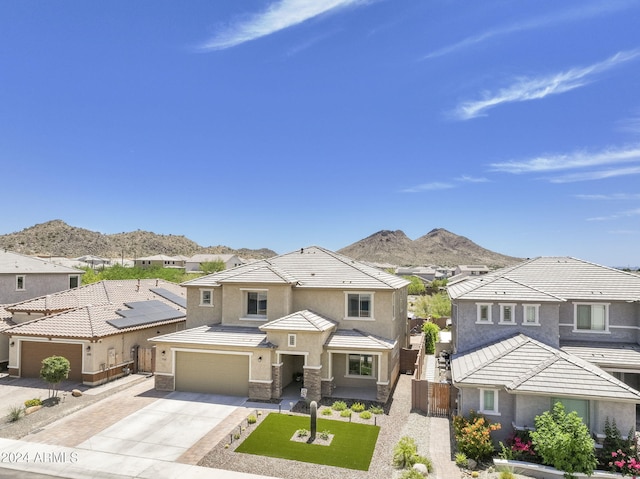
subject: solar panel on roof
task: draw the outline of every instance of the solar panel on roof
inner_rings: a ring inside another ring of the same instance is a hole
[[[186,298],[168,290],[164,288],[154,288],[149,290],[150,291],[186,309],[187,304],[186,302]]]
[[[175,319],[183,318],[186,314],[158,300],[151,300],[149,301],[132,302],[124,304],[130,309],[116,311],[121,318],[107,320],[107,323],[119,329],[121,329]]]

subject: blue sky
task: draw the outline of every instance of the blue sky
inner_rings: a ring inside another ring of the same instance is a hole
[[[436,228],[445,228],[494,251],[515,256],[568,255],[612,266],[640,265],[640,1],[556,1],[282,0],[208,1],[118,0],[107,2],[22,0],[0,4],[0,106],[0,146],[4,198],[0,204],[0,235],[13,232],[53,219],[107,234],[139,229],[185,236],[204,246],[267,248],[283,253],[313,244],[336,250],[383,229],[402,230],[413,240]]]

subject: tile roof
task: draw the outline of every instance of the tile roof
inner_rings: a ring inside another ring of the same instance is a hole
[[[18,274],[41,273],[79,274],[84,274],[84,270],[77,269],[50,262],[42,259],[2,250],[0,253],[0,274]]]
[[[106,280],[24,301],[6,307],[11,312],[57,312],[88,305],[117,304],[148,299],[155,299],[162,295],[152,292],[154,288],[165,289],[186,299],[184,288],[177,284],[156,279],[130,280]]]
[[[270,348],[274,346],[267,341],[265,333],[254,327],[211,325],[206,325],[160,336],[150,339],[150,341],[161,343],[216,346],[229,347],[245,347],[252,348],[261,347]]]
[[[12,314],[5,309],[5,305],[0,305],[0,331],[2,331],[6,329],[15,325],[11,318],[12,318]]]
[[[452,362],[452,379],[455,384],[466,386],[502,387],[509,392],[552,395],[556,396],[629,401],[640,402],[640,393],[607,373],[598,367],[578,357],[547,345],[521,334],[460,355],[454,355]]]
[[[615,300],[626,301],[640,301],[640,276],[612,268],[569,257],[541,257],[525,261],[517,265],[501,269],[485,275],[448,285],[447,289],[452,299],[463,299],[476,300],[499,296],[535,301],[551,301],[555,297],[557,301],[575,300],[592,301],[596,300],[601,301]]]
[[[397,289],[408,285],[409,281],[376,268],[331,251],[315,246],[293,252],[254,262],[185,282],[184,286],[216,286],[227,283],[274,283],[295,285],[296,288],[328,288],[351,289]]]
[[[640,369],[640,346],[636,344],[612,343],[598,343],[570,341],[561,342],[560,349],[568,353],[581,358],[600,367]]]
[[[326,331],[337,326],[336,322],[323,316],[308,310],[302,310],[277,319],[260,326],[259,329],[263,331],[277,331],[275,330],[321,332]]]
[[[326,343],[326,347],[331,349],[366,350],[391,350],[396,346],[396,341],[381,337],[355,329],[350,330],[340,329],[334,332],[329,338]]]
[[[93,338],[175,323],[184,322],[186,318],[186,310],[180,298],[184,298],[184,289],[178,284],[157,280],[106,280],[100,282],[12,305],[5,307],[9,311],[30,311],[35,312],[56,311],[56,313],[18,324],[4,331],[8,335],[78,338]],[[147,301],[161,303],[175,311],[171,318],[127,327],[117,327],[109,322],[122,318],[131,309],[128,305],[143,303]]]

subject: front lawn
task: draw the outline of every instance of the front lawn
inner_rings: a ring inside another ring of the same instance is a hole
[[[324,430],[334,435],[332,443],[328,446],[291,441],[292,437],[298,429],[310,429],[310,418],[306,416],[294,416],[272,413],[267,416],[251,435],[246,438],[236,451],[245,453],[300,461],[366,471],[370,464],[380,428],[377,426],[329,420],[317,418],[317,428],[318,434]]]

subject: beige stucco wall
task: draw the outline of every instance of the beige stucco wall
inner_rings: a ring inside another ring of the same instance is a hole
[[[331,333],[331,331],[319,332],[306,332],[270,331],[266,333],[268,341],[277,346],[279,352],[284,353],[307,353],[307,366],[318,366],[322,365],[322,355],[324,350],[323,346]],[[288,339],[289,334],[296,334],[296,347],[289,346]]]
[[[222,322],[223,303],[222,302],[222,288],[218,287],[216,288],[186,287],[187,311],[186,327],[191,328],[199,326],[214,324],[218,324]],[[213,293],[213,306],[200,306],[201,289],[210,289]]]
[[[251,326],[258,326],[265,323],[285,316],[293,312],[291,299],[292,294],[290,285],[270,285],[266,287],[262,284],[244,284],[240,286],[230,285],[226,285],[222,288],[223,316],[223,324],[228,325]],[[246,300],[245,296],[248,291],[266,291],[267,295],[267,318],[263,319],[248,319],[246,312]]]

